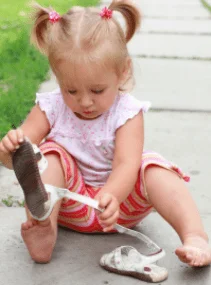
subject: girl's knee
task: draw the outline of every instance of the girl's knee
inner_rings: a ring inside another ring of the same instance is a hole
[[[65,175],[61,160],[59,154],[54,152],[55,153],[51,153],[45,154],[45,158],[46,158],[48,162],[48,166],[41,176],[42,176],[42,179],[43,183],[48,184],[50,184],[58,187],[65,188],[66,186]]]
[[[177,172],[170,168],[166,168],[162,166],[158,165],[149,165],[145,170],[145,181],[148,186],[152,184],[154,185],[155,184],[159,181],[167,181],[173,179],[171,178],[180,180],[180,178]]]
[[[158,193],[160,190],[160,189],[164,187],[164,185],[172,180],[172,175],[173,177],[173,181],[175,181],[175,178],[179,180],[180,179],[176,173],[174,173],[170,170],[158,165],[150,165],[145,169],[144,173],[145,187],[145,193],[147,200],[151,205],[152,203],[152,202],[150,198],[151,194],[155,191]]]
[[[157,176],[157,170],[158,172],[160,167],[161,169],[161,167],[154,165],[150,165],[147,167],[146,168],[144,172],[144,176],[145,184],[146,188],[150,187],[150,185],[154,183],[153,181],[155,180],[155,176]]]

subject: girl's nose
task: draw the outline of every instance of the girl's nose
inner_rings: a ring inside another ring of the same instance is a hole
[[[86,108],[90,107],[93,103],[93,101],[91,97],[89,96],[82,96],[81,101],[80,99],[80,103],[81,107]]]

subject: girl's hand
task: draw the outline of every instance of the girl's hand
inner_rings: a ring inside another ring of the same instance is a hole
[[[3,152],[5,154],[11,154],[9,153],[13,152],[18,148],[19,148],[20,143],[23,142],[24,138],[24,136],[23,132],[19,127],[18,129],[12,130],[9,131],[5,136],[0,143],[0,152]]]
[[[13,169],[11,154],[13,152],[18,148],[19,148],[20,143],[24,140],[24,136],[23,131],[19,128],[15,130],[10,130],[4,138],[0,142],[0,161],[2,162],[4,166],[10,169]]]
[[[99,211],[98,210],[97,214],[99,218],[99,221],[103,228],[103,232],[107,232],[113,229],[114,228],[114,224],[117,222],[119,215],[119,203],[116,197],[110,193],[99,193],[96,197],[96,198],[99,202],[99,207],[103,209],[105,209],[103,213],[99,213]]]

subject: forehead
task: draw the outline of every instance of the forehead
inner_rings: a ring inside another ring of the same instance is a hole
[[[110,67],[95,63],[73,63],[66,61],[61,62],[59,68],[60,79],[58,80],[62,81],[65,85],[73,84],[74,85],[79,84],[88,85],[105,85],[110,84],[116,82],[117,78],[117,77],[116,73],[114,69]]]

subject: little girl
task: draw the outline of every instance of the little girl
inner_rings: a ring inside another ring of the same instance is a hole
[[[26,209],[28,219],[21,227],[22,236],[33,260],[41,263],[50,261],[57,237],[57,224],[84,233],[115,231],[113,227],[116,222],[130,228],[136,225],[154,209],[173,227],[180,237],[182,245],[175,250],[180,260],[192,266],[204,266],[211,263],[211,250],[197,209],[183,181],[188,181],[189,177],[184,175],[180,169],[155,152],[143,151],[144,135],[143,113],[149,109],[149,102],[140,102],[127,92],[133,77],[131,60],[126,45],[133,36],[140,23],[140,12],[131,0],[113,0],[109,7],[104,9],[73,7],[65,14],[61,16],[55,11],[37,5],[32,33],[32,41],[39,50],[47,56],[51,67],[58,81],[59,89],[51,92],[37,94],[35,105],[22,125],[16,130],[10,130],[0,143],[0,158],[6,167],[13,169],[10,156],[26,137],[38,146],[48,161],[48,167],[41,176],[42,182],[73,191],[97,199],[100,207],[106,210],[102,213],[97,213],[92,208],[71,200],[62,200],[57,202],[51,215],[45,221],[39,222],[30,216],[30,212]],[[126,20],[126,31],[124,32],[112,13],[115,11],[120,12]]]

